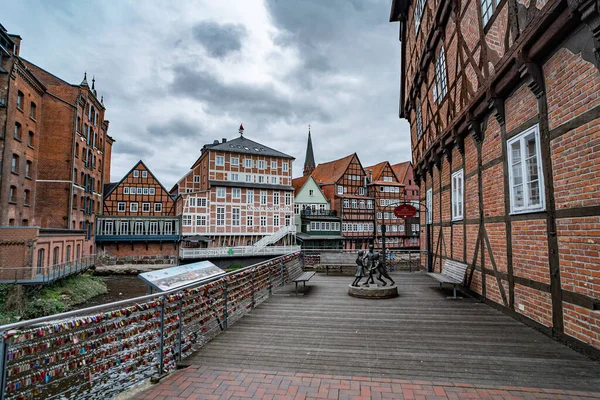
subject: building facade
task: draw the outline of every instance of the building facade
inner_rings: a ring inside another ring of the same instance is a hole
[[[181,230],[181,219],[175,215],[175,202],[168,192],[141,160],[118,182],[105,185],[103,214],[96,218],[96,244],[103,263],[132,262],[140,262],[168,264],[176,264],[178,255],[178,246]]]
[[[420,213],[425,211],[425,204],[420,202],[419,187],[414,178],[414,172],[412,162],[408,161],[396,164],[391,166],[398,179],[404,186],[404,202],[412,204],[419,211],[415,217],[404,219],[405,229],[404,247],[418,249],[420,244]]]
[[[102,99],[98,98],[94,80],[90,88],[86,78],[78,85],[70,84],[19,56],[22,39],[17,35],[10,35],[0,24],[0,125],[2,129],[0,163],[0,226],[36,226],[40,236],[53,236],[53,244],[61,235],[66,238],[64,246],[59,246],[59,257],[38,257],[39,260],[57,260],[61,263],[95,253],[93,235],[94,214],[101,212],[104,171],[109,170],[111,145],[113,140],[108,135],[108,121],[103,120],[105,110]],[[72,238],[81,235],[82,241]]]
[[[261,251],[268,245],[279,247],[295,245],[295,228],[293,220],[294,192],[292,185],[292,157],[242,136],[244,127],[240,127],[240,136],[230,141],[226,139],[205,145],[200,156],[191,169],[175,186],[170,192],[177,197],[176,206],[176,214],[182,216],[182,244],[180,254],[181,258],[195,258],[199,256],[212,255],[230,249],[237,254],[243,254]],[[193,250],[204,248],[217,249],[213,251]]]
[[[375,230],[375,221],[374,198],[368,196],[368,178],[355,152],[343,158],[325,163],[318,164],[312,172],[312,176],[330,202],[331,207],[341,218],[344,249],[366,249],[373,239]]]
[[[439,271],[446,258],[468,263],[466,285],[489,303],[538,329],[596,356],[600,355],[600,274],[600,191],[600,61],[600,9],[597,1],[562,0],[501,2],[489,1],[445,2],[394,0],[390,20],[400,22],[402,68],[400,116],[410,121],[415,178],[420,187],[421,201],[429,205],[430,215],[421,214],[421,226],[432,224],[433,269]]]
[[[342,248],[341,219],[335,210],[331,210],[329,201],[311,175],[307,175],[293,179],[292,184],[295,190],[294,205],[295,224],[297,232],[297,239],[303,249],[326,248],[337,249]]]

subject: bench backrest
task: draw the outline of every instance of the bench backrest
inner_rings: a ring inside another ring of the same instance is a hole
[[[302,261],[301,263],[300,258],[295,259],[297,260],[293,260],[287,263],[286,266],[287,278],[287,282],[292,281],[302,274],[303,272],[302,265]]]
[[[354,264],[357,257],[357,251],[355,252],[325,252],[321,253],[321,264],[327,264],[331,265],[342,264]]]
[[[462,263],[452,260],[445,260],[443,266],[442,273],[455,279],[461,282],[464,282],[465,275],[467,268],[467,264]]]

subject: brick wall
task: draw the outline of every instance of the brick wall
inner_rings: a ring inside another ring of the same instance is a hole
[[[178,245],[166,242],[161,244],[157,242],[150,242],[146,243],[106,243],[99,245],[98,252],[98,261],[99,265],[114,265],[137,264],[145,264],[149,265],[160,264],[169,264],[176,265],[178,261]]]

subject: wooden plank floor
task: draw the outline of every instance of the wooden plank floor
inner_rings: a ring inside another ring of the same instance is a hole
[[[502,385],[536,387],[600,392],[600,363],[593,361],[490,307],[471,298],[454,301],[446,299],[451,290],[440,291],[432,278],[420,273],[393,273],[399,288],[400,298],[384,300],[365,300],[347,296],[347,286],[354,278],[347,276],[327,276],[318,273],[308,284],[306,295],[293,296],[293,285],[288,285],[187,359],[185,363],[203,366],[244,368],[263,370],[434,381],[498,386]]]

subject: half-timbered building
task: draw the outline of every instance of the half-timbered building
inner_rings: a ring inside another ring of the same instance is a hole
[[[103,214],[97,217],[96,224],[96,242],[99,247],[99,253],[107,262],[114,261],[126,261],[130,262],[164,260],[168,263],[176,263],[178,244],[180,233],[180,218],[175,215],[175,202],[168,192],[141,159],[119,182],[107,184],[104,189],[104,197]]]
[[[468,263],[466,285],[489,303],[536,328],[597,356],[600,351],[600,150],[600,5],[597,0],[477,1],[393,0],[390,20],[400,22],[401,58],[401,90],[400,117],[410,121],[415,178],[420,185],[421,201],[425,202],[431,212],[421,216],[421,226],[432,224],[432,269],[438,271],[446,259]]]
[[[331,209],[336,211],[342,220],[342,234],[344,238],[344,249],[366,249],[373,239],[375,227],[374,200],[368,193],[368,178],[356,153],[337,160],[318,164],[312,172],[312,176],[319,185],[325,195],[330,200]]]
[[[195,258],[221,255],[222,251],[234,254],[278,253],[285,250],[285,246],[295,244],[295,226],[293,220],[294,190],[292,186],[292,162],[295,158],[243,136],[243,127],[240,125],[240,136],[232,140],[223,139],[203,146],[201,154],[190,170],[171,190],[171,194],[177,196],[176,214],[182,216],[182,243],[180,254],[181,258]]]
[[[395,164],[391,166],[398,179],[404,186],[404,202],[412,204],[418,211],[417,215],[414,217],[404,219],[405,229],[405,234],[403,246],[406,248],[418,248],[420,244],[420,212],[424,212],[426,205],[420,202],[419,187],[414,178],[414,172],[412,162],[407,161],[401,163]]]

